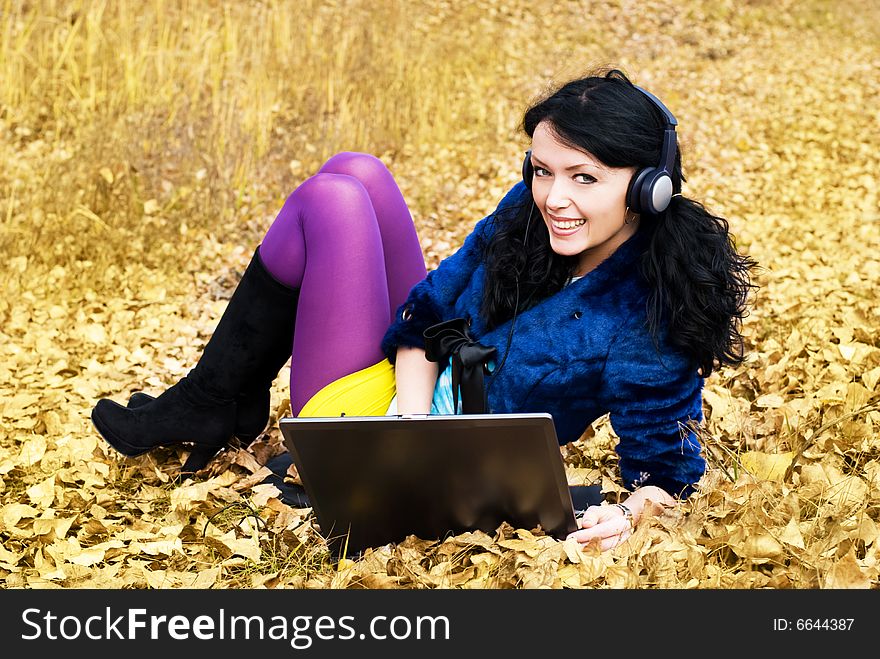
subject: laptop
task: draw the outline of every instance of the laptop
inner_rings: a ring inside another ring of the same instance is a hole
[[[278,422],[283,438],[301,479],[323,537],[337,554],[351,555],[372,547],[403,540],[410,535],[430,540],[479,529],[491,535],[505,521],[516,528],[534,529],[539,526],[548,534],[561,540],[577,528],[574,508],[551,415],[543,413],[471,415],[406,415],[375,417],[284,417]]]

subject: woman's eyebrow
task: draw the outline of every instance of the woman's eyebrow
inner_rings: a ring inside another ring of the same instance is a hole
[[[592,163],[582,163],[567,167],[564,171],[572,171],[579,168],[584,167],[590,167],[596,169],[602,169],[602,168]],[[543,167],[546,167],[545,163],[544,163],[533,154],[532,157],[535,163]]]

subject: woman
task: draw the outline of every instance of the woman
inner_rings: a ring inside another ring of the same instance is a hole
[[[702,380],[720,365],[743,361],[739,324],[745,312],[752,260],[737,253],[725,222],[681,194],[682,173],[673,117],[657,98],[635,86],[619,70],[566,83],[526,111],[523,128],[533,142],[523,165],[523,181],[512,187],[493,213],[478,223],[461,248],[427,275],[409,212],[388,170],[376,159],[365,154],[339,153],[292,193],[262,241],[195,369],[155,400],[141,394],[126,407],[101,399],[91,415],[100,434],[124,455],[138,455],[160,445],[192,442],[195,446],[185,469],[199,468],[234,435],[247,442],[262,431],[268,419],[268,387],[290,355],[292,414],[327,416],[395,413],[550,412],[561,443],[576,440],[592,422],[607,412],[617,436],[621,477],[631,492],[624,504],[589,506],[572,537],[608,549],[628,538],[649,500],[667,506],[692,493],[705,468],[695,427],[702,419]]]

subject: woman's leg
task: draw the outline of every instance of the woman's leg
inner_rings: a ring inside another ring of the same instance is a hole
[[[395,309],[403,302],[411,287],[427,274],[412,219],[392,175],[378,159],[366,154],[342,153],[330,159],[316,175],[306,180],[291,194],[260,245],[260,257],[272,275],[287,286],[300,288],[291,363],[291,410],[295,416],[315,393],[331,382],[383,360],[380,344]]]
[[[424,263],[409,213],[390,174],[378,160],[365,154],[341,154],[291,194],[250,263],[195,367],[184,378],[156,398],[148,397],[127,408],[109,399],[100,399],[92,411],[92,419],[98,432],[120,452],[133,457],[158,446],[191,443],[194,447],[186,466],[195,471],[245,427],[240,416],[250,409],[254,429],[268,417],[268,389],[281,366],[290,356],[292,334],[295,367],[291,395],[294,413],[326,384],[381,361],[380,342],[389,323],[391,311],[400,304],[411,286],[425,276]],[[303,320],[302,331],[294,331],[294,315]],[[305,305],[297,306],[301,287],[305,288]],[[386,277],[385,260],[389,263],[390,282]]]
[[[402,194],[391,173],[381,160],[372,155],[355,152],[341,152],[330,158],[318,171],[348,175],[357,178],[366,189],[374,208],[382,241],[390,305],[389,324],[393,319],[396,310],[406,299],[412,287],[427,275],[420,244],[411,215]]]

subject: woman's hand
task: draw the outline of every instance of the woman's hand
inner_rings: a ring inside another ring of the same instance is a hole
[[[578,521],[579,530],[568,535],[583,544],[597,543],[602,552],[619,545],[632,535],[635,525],[646,511],[646,507],[653,510],[653,515],[676,505],[676,500],[666,491],[658,487],[649,485],[637,489],[627,498],[623,507],[614,504],[589,507]],[[625,514],[625,509],[631,510],[632,519]]]
[[[625,515],[624,510],[614,505],[589,506],[577,521],[580,529],[570,534],[567,538],[573,538],[583,545],[597,544],[602,552],[614,548],[631,536],[634,528],[633,521]]]

